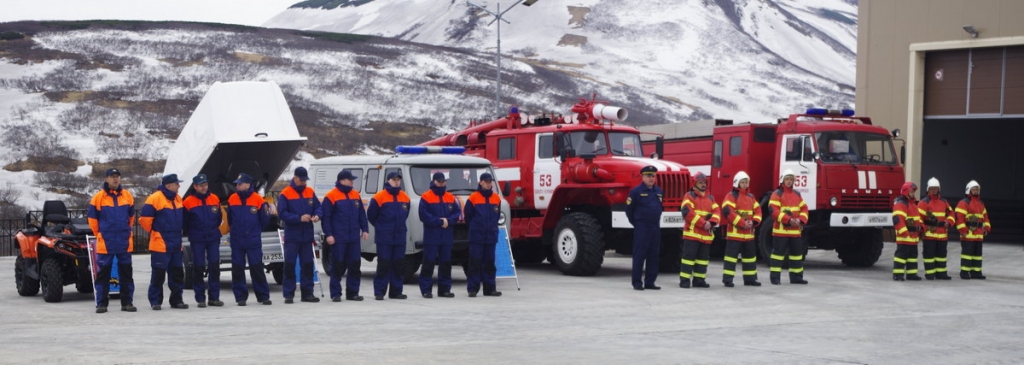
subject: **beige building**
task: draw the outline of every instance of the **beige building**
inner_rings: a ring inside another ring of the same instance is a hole
[[[1024,12],[1024,0],[859,0],[858,49],[856,103],[858,114],[872,117],[874,122],[889,129],[899,128],[905,141],[907,178],[923,187],[929,178],[936,177],[942,182],[943,195],[955,203],[962,196],[966,183],[973,179],[980,183],[995,226],[1013,229],[1002,231],[1017,241],[1024,233],[1024,22],[1019,18]]]

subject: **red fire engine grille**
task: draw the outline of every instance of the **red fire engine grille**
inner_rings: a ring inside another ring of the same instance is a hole
[[[681,173],[676,174],[670,173],[659,173],[657,176],[657,184],[664,192],[664,202],[667,210],[678,210],[684,194],[688,191],[688,176]]]
[[[838,205],[843,208],[854,208],[877,209],[886,209],[890,207],[892,203],[889,196],[885,195],[841,195]]]

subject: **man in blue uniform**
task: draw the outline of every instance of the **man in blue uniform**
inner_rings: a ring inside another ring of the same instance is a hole
[[[454,240],[454,226],[461,214],[460,206],[454,195],[446,191],[446,178],[443,172],[435,172],[432,177],[430,189],[421,196],[418,213],[423,226],[423,261],[419,279],[420,292],[424,298],[432,298],[433,274],[435,264],[438,264],[438,296],[446,298],[455,297],[451,290],[451,257]]]
[[[661,290],[655,283],[658,275],[659,265],[659,257],[661,238],[660,225],[662,210],[663,190],[656,185],[657,168],[649,165],[641,168],[642,183],[631,190],[626,202],[626,215],[629,222],[634,227],[632,277],[632,285],[635,290]]]
[[[283,293],[286,305],[293,303],[296,282],[295,277],[295,263],[297,257],[300,263],[301,277],[301,302],[314,302],[320,301],[313,293],[313,276],[316,275],[314,268],[312,244],[314,240],[314,230],[313,223],[318,222],[322,214],[320,201],[311,187],[307,186],[308,172],[306,168],[300,166],[295,169],[291,184],[283,189],[278,198],[278,216],[284,223],[284,274]]]
[[[352,301],[362,301],[363,297],[358,295],[361,275],[360,238],[364,240],[368,239],[368,223],[366,214],[359,191],[353,189],[355,177],[349,170],[345,169],[338,173],[336,187],[326,194],[322,204],[323,218],[322,228],[325,236],[326,243],[330,250],[331,263],[330,282],[329,288],[332,301],[341,302],[341,278],[348,271],[346,283],[346,299]]]
[[[245,267],[248,260],[249,270],[257,300],[260,304],[269,305],[273,304],[269,298],[269,287],[264,270],[261,231],[269,222],[269,216],[267,210],[267,205],[261,196],[252,190],[251,186],[253,178],[242,172],[234,182],[236,186],[236,192],[229,197],[227,213],[230,230],[230,243],[232,254],[232,288],[236,302],[240,306],[245,306],[249,294],[249,290],[245,276]]]
[[[375,240],[378,257],[377,271],[374,277],[374,294],[376,300],[383,300],[386,292],[391,299],[406,299],[408,295],[402,294],[403,286],[407,229],[406,221],[409,215],[410,197],[401,189],[402,177],[399,172],[391,172],[387,174],[384,189],[380,191],[371,199],[367,212],[368,221],[375,226]]]
[[[196,301],[199,308],[204,308],[208,305],[217,307],[225,305],[219,300],[220,288],[220,257],[219,248],[222,235],[220,229],[222,221],[222,214],[219,197],[210,193],[208,179],[205,174],[199,174],[192,179],[193,193],[183,200],[185,215],[183,226],[184,234],[188,236],[192,252],[193,266],[193,288]],[[208,274],[208,290],[204,277],[204,272]],[[209,299],[207,303],[207,290]]]
[[[97,241],[96,247],[98,272],[95,283],[96,300],[97,304],[96,313],[106,313],[109,300],[109,287],[113,261],[116,257],[121,288],[120,295],[121,311],[136,312],[137,308],[133,306],[134,281],[132,275],[132,261],[133,241],[131,235],[135,212],[133,195],[120,184],[121,173],[117,168],[111,168],[106,171],[104,184],[101,190],[92,197],[88,209],[88,221]]]
[[[183,291],[184,271],[182,257],[182,232],[184,211],[182,201],[178,193],[181,183],[176,174],[169,174],[162,177],[162,184],[159,189],[148,197],[141,211],[139,223],[150,234],[149,249],[151,253],[151,262],[152,272],[148,295],[149,302],[153,310],[160,310],[163,300],[163,284],[166,277],[170,293],[169,303],[172,309],[187,309],[188,305],[184,303],[182,297]]]
[[[500,218],[500,207],[501,199],[493,190],[493,176],[489,173],[485,173],[480,176],[479,188],[467,199],[464,215],[464,219],[469,226],[469,239],[470,243],[469,252],[469,267],[467,277],[467,289],[470,297],[476,297],[482,281],[484,296],[502,296],[501,292],[496,290],[496,280],[495,251],[498,238],[498,222]]]

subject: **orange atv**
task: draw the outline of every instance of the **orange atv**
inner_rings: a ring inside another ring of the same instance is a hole
[[[80,293],[92,293],[94,289],[89,266],[90,261],[87,243],[87,236],[92,234],[86,218],[69,218],[67,209],[63,201],[45,201],[41,226],[29,224],[27,228],[18,231],[15,235],[19,251],[15,264],[15,276],[17,291],[22,296],[35,296],[41,288],[45,302],[61,302],[63,295],[63,286],[73,284]]]

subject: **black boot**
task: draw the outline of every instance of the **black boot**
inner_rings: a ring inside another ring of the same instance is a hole
[[[781,273],[777,272],[771,272],[770,275],[770,283],[773,285],[780,285],[781,283]]]
[[[922,279],[921,277],[915,274],[911,274],[906,276],[906,280],[911,281],[921,281]]]
[[[745,280],[744,283],[745,286],[755,286],[755,287],[763,285],[760,282],[755,279],[751,279],[753,280]]]
[[[966,280],[967,280],[971,279],[971,275],[969,272],[965,271],[961,271],[960,274],[960,278]]]
[[[691,286],[691,284],[690,279],[682,279],[681,277],[679,285],[680,288],[690,288]]]
[[[982,273],[981,271],[972,271],[970,274],[971,279],[981,280],[985,280],[986,278]]]
[[[893,274],[893,280],[896,281],[904,281],[904,275],[900,274]]]
[[[791,284],[808,284],[808,281],[804,280],[802,276],[803,275],[795,275],[791,274],[790,276],[790,280]]]

